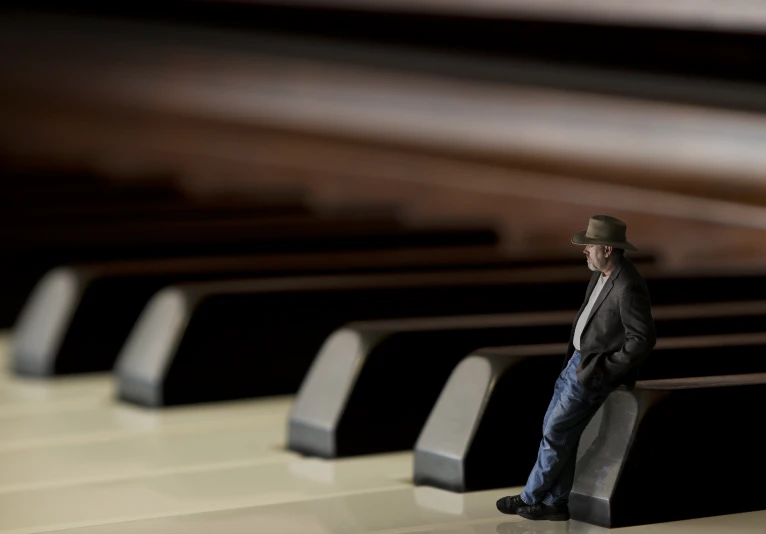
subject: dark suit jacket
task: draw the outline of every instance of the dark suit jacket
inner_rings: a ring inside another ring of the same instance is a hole
[[[584,386],[595,389],[604,384],[616,387],[622,384],[632,388],[637,380],[639,365],[648,357],[654,346],[656,339],[655,326],[651,313],[649,293],[645,281],[629,259],[621,257],[611,274],[593,307],[580,339],[581,357],[577,372],[577,378]],[[601,272],[595,271],[591,279],[584,300],[572,328],[565,364],[574,352],[573,338],[577,322],[593,291]]]

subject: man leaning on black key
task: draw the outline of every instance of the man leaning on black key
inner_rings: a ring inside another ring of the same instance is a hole
[[[623,256],[625,250],[637,250],[626,239],[626,224],[620,220],[606,215],[595,215],[590,220],[587,230],[573,235],[572,243],[584,246],[588,266],[594,273],[587,289],[585,298],[572,328],[565,364],[555,384],[553,396],[543,421],[543,435],[537,459],[521,495],[503,497],[497,501],[497,509],[506,514],[516,514],[531,520],[565,521],[569,519],[568,502],[574,479],[578,442],[587,424],[612,391],[622,384],[631,389],[635,384],[639,366],[655,346],[656,335],[646,283],[632,262]]]

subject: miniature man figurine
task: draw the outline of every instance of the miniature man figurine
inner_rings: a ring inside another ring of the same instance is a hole
[[[588,267],[594,271],[582,305],[573,325],[564,366],[555,384],[553,396],[543,422],[543,435],[536,462],[521,495],[503,497],[497,501],[497,509],[506,514],[516,514],[531,520],[565,521],[569,519],[568,502],[574,479],[578,442],[587,424],[612,391],[622,384],[631,389],[635,384],[639,367],[655,346],[655,327],[651,313],[649,293],[645,282],[632,262],[623,256],[625,250],[637,250],[626,239],[626,225],[622,220],[598,214],[590,219],[587,230],[574,235],[571,243],[583,245]]]

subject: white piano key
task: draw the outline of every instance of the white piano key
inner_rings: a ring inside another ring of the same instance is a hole
[[[133,479],[5,493],[0,494],[0,533],[7,534],[29,533],[150,518],[307,500],[407,487],[406,479],[412,471],[412,456],[409,452],[390,455],[339,460],[301,459],[294,462],[232,467],[210,471],[154,476]],[[331,476],[325,481],[311,475],[311,469],[296,469],[295,462],[310,465],[330,465]]]
[[[152,433],[170,433],[192,428],[227,428],[248,426],[252,428],[267,425],[285,424],[293,397],[286,396],[195,406],[189,406],[153,411],[125,404],[113,403],[101,407],[56,413],[9,415],[0,414],[0,421],[3,431],[0,435],[0,452],[27,448],[53,446],[69,443],[83,443],[121,439],[128,436]]]
[[[285,426],[283,420],[270,420],[274,424],[252,425],[243,418],[242,424],[235,428],[207,429],[185,429],[173,434],[162,433],[129,437],[111,441],[0,452],[0,494],[15,491],[102,481],[134,478],[150,475],[175,473],[220,467],[295,460],[301,456],[285,450]]]
[[[175,516],[134,522],[121,522],[92,527],[62,530],[60,534],[132,534],[138,532],[155,532],[165,534],[249,534],[262,532],[272,534],[404,534],[606,534],[617,531],[574,521],[565,522],[529,521],[519,517],[500,514],[494,506],[498,497],[519,492],[521,487],[462,494],[456,494],[428,487],[408,487],[350,494],[325,498],[204,513]],[[618,529],[621,534],[718,534],[724,532],[735,532],[739,534],[762,534],[766,518],[766,511]]]
[[[63,377],[52,380],[31,379],[15,376],[12,371],[7,357],[10,340],[9,332],[0,330],[0,415],[63,411],[106,403],[114,397],[115,388],[112,375],[108,373],[101,373],[84,376]]]
[[[65,411],[105,405],[113,400],[115,388],[112,375],[100,374],[91,376],[58,378],[54,380],[29,379],[14,377],[6,377],[0,378],[0,415],[12,414],[28,414]]]
[[[395,531],[412,528],[419,529],[433,525],[453,525],[484,521],[501,522],[505,519],[495,508],[495,502],[506,490],[465,494],[455,494],[433,488],[408,486],[381,488],[371,491],[360,491],[322,498],[297,500],[290,502],[204,513],[168,517],[129,523],[120,522],[66,533],[73,534],[125,534],[137,532],[161,532],[165,534],[234,534],[260,532],[272,534],[352,534],[364,532]],[[376,456],[359,460],[365,464],[376,463]],[[334,465],[350,460],[329,460],[324,462]]]

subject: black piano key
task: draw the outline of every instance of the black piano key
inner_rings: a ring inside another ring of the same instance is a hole
[[[602,406],[603,418],[591,421],[595,438],[586,449],[578,461],[569,507],[572,519],[611,528],[766,510],[766,494],[762,489],[766,473],[766,456],[759,450],[752,450],[747,445],[753,438],[753,409],[761,404],[766,393],[766,372],[753,375],[714,376],[673,380],[639,381],[634,391],[615,391]],[[674,486],[685,489],[673,492],[672,498],[658,497],[646,499],[650,495],[657,495],[658,485]],[[727,358],[738,357],[739,350],[723,347],[718,355]]]
[[[577,267],[547,269],[462,271],[451,273],[424,273],[385,275],[359,275],[248,281],[167,287],[155,296],[144,311],[122,350],[117,369],[121,397],[126,400],[153,406],[295,392],[320,346],[330,333],[348,321],[403,316],[457,315],[469,313],[488,313],[512,310],[521,304],[545,309],[557,294],[562,306],[582,296],[582,269]],[[561,277],[568,273],[570,282],[543,284],[550,271]],[[534,303],[527,302],[534,293]]]
[[[494,247],[446,247],[315,253],[305,254],[256,255],[237,257],[187,258],[77,265],[57,268],[46,274],[30,296],[14,328],[14,342],[11,358],[17,371],[27,375],[44,376],[109,370],[135,321],[153,294],[166,285],[192,281],[209,281],[248,277],[277,277],[334,273],[446,271],[485,268],[509,267],[519,264]]]
[[[491,348],[475,351],[456,367],[432,411],[415,445],[414,481],[418,483],[461,492],[525,484],[540,442],[540,426],[551,397],[554,383],[564,361],[566,343]],[[766,342],[766,335],[758,332],[733,335],[661,338],[646,367],[642,368],[641,379],[687,378],[723,374],[758,373],[766,371],[766,358],[762,357]],[[501,460],[502,458],[530,458],[529,463]],[[508,418],[512,412],[512,423]]]
[[[544,344],[568,339],[577,310],[482,316],[444,317],[351,323],[333,333],[323,344],[300,389],[290,418],[288,446],[297,452],[324,457],[339,457],[412,448],[451,372],[465,356],[481,347],[499,345],[498,340],[507,339],[509,345]],[[701,332],[716,334],[760,332],[766,315],[766,301],[673,307],[657,306],[652,310],[660,337],[697,335]],[[643,367],[645,375],[682,376],[688,372],[686,359],[650,358]],[[700,360],[694,364],[694,372],[701,374],[718,374],[720,364],[700,353]],[[746,372],[765,364],[738,359],[729,363],[729,373]]]
[[[159,333],[148,327],[147,322],[172,321],[166,328],[175,330],[177,341],[154,353],[152,358],[159,358],[151,367],[166,376],[152,375],[150,387],[144,378],[132,383],[127,370],[123,381],[125,398],[152,405],[169,404],[295,392],[321,344],[332,331],[349,321],[386,318],[487,313],[568,309],[580,303],[587,271],[576,267],[494,272],[490,271],[372,278],[355,277],[318,280],[246,281],[227,284],[170,288],[155,298],[137,325],[132,338],[138,347]],[[666,279],[657,272],[644,269],[658,302],[701,302],[735,298],[756,299],[758,276],[722,278],[714,283],[715,277],[700,272]],[[141,359],[130,345],[123,348],[126,364],[133,357]],[[215,382],[206,379],[212,371],[219,374]],[[173,324],[176,312],[185,319]],[[139,394],[135,388],[140,382],[143,393]]]
[[[444,317],[352,323],[334,332],[323,344],[299,390],[289,423],[288,447],[296,452],[329,458],[412,449],[433,405],[454,367],[471,351],[487,345],[534,343],[567,338],[575,310],[557,312],[505,315]]]
[[[361,219],[354,216],[341,217],[301,217],[248,219],[151,223],[147,224],[129,223],[116,227],[88,225],[73,233],[71,228],[48,232],[36,242],[20,241],[18,234],[13,233],[17,247],[10,247],[0,283],[6,287],[4,300],[0,308],[0,325],[12,323],[33,285],[47,270],[63,263],[77,262],[220,255],[390,249],[449,246],[488,246],[496,243],[498,238],[494,230],[484,227],[457,228],[429,226],[405,227],[394,221]]]

